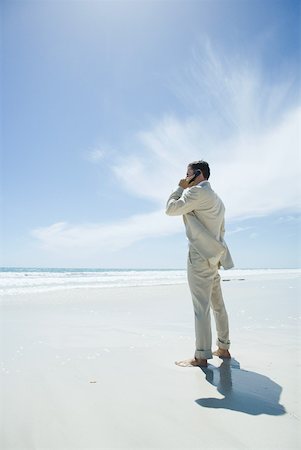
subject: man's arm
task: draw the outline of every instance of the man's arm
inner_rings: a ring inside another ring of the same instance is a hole
[[[225,220],[223,220],[221,227],[221,237],[222,241],[224,239],[225,231]]]
[[[199,203],[199,189],[194,187],[186,190],[185,193],[183,188],[179,186],[176,190],[172,193],[167,202],[166,209],[166,215],[174,216],[186,214],[194,210]]]

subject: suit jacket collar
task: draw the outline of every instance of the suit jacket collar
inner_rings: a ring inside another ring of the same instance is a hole
[[[199,186],[204,186],[202,185],[206,186],[210,186],[210,182],[208,180],[204,180],[202,181],[196,185]]]

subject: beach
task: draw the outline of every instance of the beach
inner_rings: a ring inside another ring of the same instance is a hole
[[[231,360],[211,359],[207,368],[188,367],[182,368],[175,365],[175,361],[194,356],[194,322],[192,304],[187,283],[109,287],[81,287],[41,292],[25,291],[0,297],[1,313],[1,429],[0,446],[2,450],[147,449],[212,449],[216,450],[267,449],[299,449],[301,445],[300,428],[300,326],[301,320],[300,297],[300,271],[266,272],[231,277],[231,271],[222,272],[222,288],[230,322]],[[212,320],[213,344],[216,338],[214,324]]]

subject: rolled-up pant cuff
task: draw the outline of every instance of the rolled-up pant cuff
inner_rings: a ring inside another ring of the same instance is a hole
[[[228,340],[229,341],[224,341],[218,338],[216,342],[217,346],[222,349],[228,350],[230,347],[230,341]]]
[[[211,359],[213,358],[211,350],[196,350],[195,353],[195,358],[200,359]]]

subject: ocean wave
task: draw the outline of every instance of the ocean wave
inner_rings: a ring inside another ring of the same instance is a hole
[[[66,289],[127,287],[183,284],[187,282],[186,270],[182,269],[176,270],[134,270],[76,269],[30,269],[26,268],[22,270],[20,268],[8,270],[0,270],[0,296],[52,291]],[[277,276],[286,277],[301,277],[301,269],[232,269],[227,271],[221,270],[220,275],[224,281],[233,280],[240,280],[251,279],[255,276],[262,278],[268,278]]]

